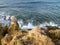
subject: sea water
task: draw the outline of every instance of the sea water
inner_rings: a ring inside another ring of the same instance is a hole
[[[31,29],[35,26],[39,25],[40,27],[51,26],[56,26],[60,27],[60,4],[59,0],[55,1],[57,0],[53,1],[55,0],[50,1],[48,0],[0,0],[0,23],[3,25],[9,25],[10,23],[10,18],[9,20],[10,16],[14,15],[15,16],[16,16],[18,22],[20,27],[23,29],[27,28],[25,29]]]

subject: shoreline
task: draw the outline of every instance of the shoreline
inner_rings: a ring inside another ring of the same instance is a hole
[[[60,28],[59,28],[56,26],[46,26],[46,28],[41,28],[39,25],[34,27],[31,29],[23,30],[20,28],[15,16],[11,16],[11,22],[10,26],[5,25],[7,26],[0,26],[0,44],[2,45],[6,45],[4,44],[8,45],[60,45]],[[48,39],[48,40],[47,41],[47,39]],[[41,41],[42,41],[42,42],[41,43]],[[42,43],[43,41],[43,44]],[[47,44],[47,42],[48,42],[48,43]]]

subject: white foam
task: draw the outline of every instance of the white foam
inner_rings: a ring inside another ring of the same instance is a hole
[[[20,20],[18,20],[19,26],[22,27],[23,25],[24,24],[22,19]]]
[[[10,15],[6,15],[5,12],[0,12],[0,25],[1,23],[4,27],[4,25],[9,25],[10,23],[10,19],[9,21]]]
[[[10,16],[8,14],[6,17],[6,20],[9,20],[10,18]]]
[[[34,26],[32,22],[28,22],[27,25],[25,25],[22,19],[20,20],[18,20],[19,25],[21,28],[22,29],[32,29]],[[0,23],[3,25],[9,25],[10,23],[10,19],[9,21],[10,16],[8,14],[7,16],[5,15],[0,15]],[[43,28],[45,28],[47,26],[58,26],[58,25],[53,22],[48,22],[50,23],[47,22],[45,22],[39,25],[39,26]],[[6,16],[6,20],[3,19],[5,18],[1,16],[5,16]],[[60,28],[60,27],[59,27],[59,28]]]
[[[28,25],[23,25],[21,29],[25,29],[23,30],[30,29],[31,29],[35,26],[31,23],[26,24]]]
[[[3,25],[9,25],[10,23],[10,18],[9,20],[10,16],[11,15],[6,15],[4,12],[0,12],[0,23]],[[22,29],[32,29],[34,27],[33,22],[33,21],[32,19],[29,23],[29,20],[26,26],[21,18],[20,20],[18,20],[19,25],[21,28]],[[59,26],[53,22],[51,22],[47,23],[49,22],[45,22],[39,25],[39,26],[43,28],[47,26]],[[4,16],[6,16],[6,19],[4,19]],[[59,27],[60,29],[60,26]]]
[[[48,22],[50,23],[46,22],[41,24],[40,23],[40,27],[45,28],[43,27],[50,26],[59,26],[53,22]]]

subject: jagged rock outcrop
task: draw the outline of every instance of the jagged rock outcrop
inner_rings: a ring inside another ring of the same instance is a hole
[[[52,41],[49,37],[47,37],[47,35],[46,36],[44,30],[41,30],[41,28],[39,26],[34,27],[29,33],[29,36],[34,37],[36,40],[35,39],[36,43],[38,43],[38,45],[54,45],[54,43]],[[37,44],[36,45],[37,45]]]
[[[48,30],[53,30],[60,29],[56,26],[46,26],[47,30],[50,31]]]
[[[60,39],[60,29],[55,29],[57,30],[51,30],[48,32],[50,36],[50,37]]]
[[[48,33],[49,37],[54,41],[56,45],[60,45],[60,29],[55,29],[57,30],[50,30]]]
[[[18,31],[19,29],[19,25],[15,16],[11,16],[10,20],[11,18],[11,23],[9,27],[8,31],[10,34],[14,33],[14,30]]]
[[[15,34],[17,35],[12,35],[6,34],[4,38],[2,38],[1,43],[2,41],[2,45],[55,45],[52,40],[53,39],[51,39],[45,35],[40,32],[44,32],[40,30],[39,26],[36,26],[36,27],[29,31],[21,31],[17,33]]]

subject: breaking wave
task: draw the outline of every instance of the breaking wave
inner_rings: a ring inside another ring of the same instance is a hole
[[[25,30],[23,29],[31,29],[35,26],[36,26],[38,25],[34,25],[33,22],[28,22],[26,25],[22,19],[20,19],[19,21],[18,19],[19,27],[20,25],[21,29]],[[0,16],[0,25],[1,23],[4,27],[4,25],[8,25],[9,27],[10,23],[10,15],[4,15],[4,13],[1,13]],[[37,26],[39,26],[43,28],[47,26],[55,26],[60,27],[60,26],[57,26],[59,25],[53,22],[43,22],[45,23],[41,23]]]

